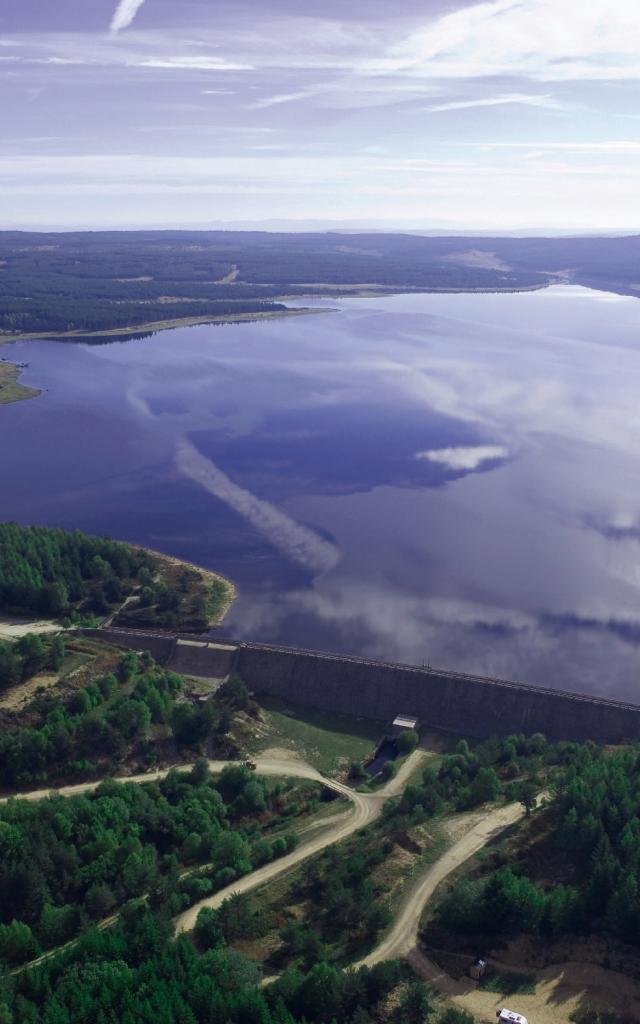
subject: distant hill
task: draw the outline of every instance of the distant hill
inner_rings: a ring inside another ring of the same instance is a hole
[[[391,291],[531,290],[560,280],[629,295],[640,295],[640,236],[578,237],[433,236],[363,232],[283,233],[260,231],[119,231],[59,233],[0,231],[0,334],[95,331],[184,319],[276,314],[285,310],[276,300],[284,296],[344,294],[365,287]]]

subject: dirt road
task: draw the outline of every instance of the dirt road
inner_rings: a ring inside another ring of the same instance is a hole
[[[469,978],[453,979],[419,949],[417,942],[420,917],[439,884],[495,836],[519,820],[524,813],[520,805],[513,804],[484,813],[480,812],[458,816],[452,823],[460,835],[439,860],[418,877],[408,890],[392,927],[380,945],[360,963],[370,965],[387,959],[405,958],[416,973],[455,1004],[471,1013],[477,1020],[494,1021],[497,1010],[506,1004],[504,997],[480,989]],[[298,777],[318,781],[349,799],[353,806],[353,811],[328,820],[325,828],[290,854],[244,877],[180,915],[176,922],[176,933],[192,931],[199,911],[205,906],[215,908],[233,893],[247,892],[267,882],[329,846],[346,838],[378,817],[386,801],[403,790],[409,778],[428,755],[420,750],[409,757],[396,776],[380,792],[368,794],[358,793],[335,781],[324,777],[308,764],[288,757],[274,757],[258,760],[258,771],[264,775]],[[590,1007],[620,1014],[631,1020],[640,1020],[640,987],[633,979],[593,964],[568,962],[538,971],[535,994],[510,997],[506,1001],[512,1008],[526,1015],[532,1024],[570,1024],[575,1012]],[[20,799],[39,800],[51,794],[71,795],[95,790],[100,782],[91,782],[54,789],[43,789],[19,795]],[[119,782],[149,782],[165,777],[172,768],[151,773],[119,778]],[[230,762],[209,761],[212,772],[220,772]],[[504,970],[533,972],[528,967],[509,964]],[[113,915],[98,925],[105,928],[117,918]],[[190,770],[191,765],[179,765],[176,770]],[[49,952],[38,960],[54,955]]]
[[[321,833],[306,841],[291,853],[239,879],[220,891],[196,904],[176,919],[176,934],[193,930],[198,914],[203,907],[215,908],[220,906],[228,896],[253,890],[296,866],[327,847],[347,838],[355,832],[374,821],[380,814],[386,801],[401,792],[409,778],[416,770],[427,755],[422,751],[415,751],[406,761],[393,779],[380,792],[369,794],[359,793],[333,780],[327,780],[314,769],[304,763],[288,760],[265,762],[258,761],[258,771],[264,774],[296,775],[322,782],[351,801],[353,805],[353,811],[349,816],[327,821],[327,826]],[[296,771],[291,771],[292,764],[296,767]]]
[[[323,782],[327,786],[340,792],[344,790],[351,791],[330,779],[326,779],[310,766],[305,763],[294,759],[288,760],[264,759],[257,762],[259,774],[274,776],[284,776],[308,778]],[[0,803],[5,803],[14,798],[30,801],[38,801],[53,795],[71,796],[93,791],[105,780],[98,780],[58,787],[50,787],[2,797]],[[113,781],[121,783],[143,783],[156,781],[164,778],[172,771],[190,771],[194,763],[186,763],[136,775],[114,777]],[[239,762],[209,760],[208,764],[212,773],[218,773],[230,765],[239,765]]]
[[[383,960],[404,958],[418,975],[454,1003],[481,1021],[495,1021],[496,1012],[506,1005],[527,1017],[531,1024],[571,1024],[576,1012],[590,1007],[623,1015],[625,1019],[640,1021],[640,985],[631,978],[593,964],[567,962],[536,972],[526,965],[504,965],[504,972],[520,971],[536,976],[535,994],[506,997],[482,990],[470,978],[454,979],[423,953],[418,944],[419,922],[425,907],[442,881],[498,834],[522,818],[524,812],[520,805],[512,804],[481,815],[475,814],[462,816],[457,821],[466,830],[433,866],[428,868],[410,887],[390,931],[379,946],[360,963],[370,966]]]
[[[307,778],[317,781],[351,799],[355,803],[363,799],[368,807],[382,806],[386,800],[402,791],[407,780],[418,768],[422,760],[429,756],[423,751],[418,750],[413,753],[402,766],[395,777],[382,789],[372,794],[360,794],[333,779],[323,776],[314,768],[305,762],[290,757],[257,759],[257,773],[270,776]],[[98,780],[58,787],[51,787],[0,797],[0,804],[6,803],[11,799],[20,799],[30,801],[37,801],[53,795],[72,796],[95,790],[105,780]],[[161,769],[136,775],[114,777],[113,781],[121,783],[142,783],[156,781],[164,778],[172,771],[190,771],[193,767],[193,762],[174,765]],[[240,761],[226,761],[210,760],[208,764],[211,772],[218,773],[230,765],[240,765]],[[379,811],[373,815],[373,821]]]
[[[192,930],[199,912],[204,906],[217,907],[232,893],[249,891],[306,859],[327,846],[337,842],[378,818],[386,801],[401,792],[407,781],[429,755],[419,749],[410,755],[392,780],[377,793],[361,794],[334,780],[323,776],[315,769],[304,762],[289,757],[257,759],[257,773],[270,776],[304,778],[319,782],[350,800],[355,810],[350,814],[329,818],[321,834],[307,841],[292,853],[244,877],[208,899],[202,901],[176,919],[176,933]],[[54,795],[71,796],[93,791],[100,785],[101,780],[62,787],[42,789],[0,798],[0,805],[15,799],[38,801]],[[190,763],[133,776],[126,776],[113,779],[120,783],[143,783],[165,778],[171,770],[188,771],[194,766]],[[73,939],[58,949],[47,951],[35,960],[16,969],[13,973],[18,973],[48,959],[63,948],[71,948],[77,940]],[[212,773],[218,773],[234,762],[209,760],[208,764]],[[117,912],[101,921],[96,927],[103,930],[117,920]]]
[[[468,829],[459,840],[446,850],[442,857],[427,869],[414,883],[406,894],[399,912],[389,932],[381,944],[360,963],[370,966],[381,961],[406,957],[416,946],[421,914],[440,882],[486,844],[494,836],[519,820],[525,814],[520,804],[511,804],[482,815],[471,815],[467,817]]]

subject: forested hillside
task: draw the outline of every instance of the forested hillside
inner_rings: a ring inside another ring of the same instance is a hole
[[[290,850],[294,839],[282,836],[269,840],[270,832],[283,823],[290,825],[296,814],[311,809],[321,790],[316,783],[268,783],[241,766],[227,768],[214,784],[203,761],[189,773],[172,773],[160,782],[141,785],[104,782],[96,791],[70,798],[56,797],[37,803],[16,800],[0,808],[0,962],[17,963],[36,957],[43,949],[61,945],[84,927],[106,916],[129,900],[152,892],[154,901],[174,914],[265,862]]]
[[[62,664],[65,647],[62,635],[46,636],[27,634],[14,642],[0,642],[0,693],[43,670],[58,671]]]
[[[245,685],[232,678],[218,689],[215,701],[193,702],[184,698],[182,676],[158,668],[147,653],[139,655],[129,652],[121,657],[115,671],[93,677],[85,686],[74,688],[70,694],[51,690],[36,699],[24,715],[12,718],[0,733],[0,787],[17,789],[73,780],[100,777],[130,761],[145,767],[155,766],[162,755],[175,758],[182,753],[193,757],[198,751],[225,758],[238,756],[237,747],[228,735],[234,712],[251,708]]]
[[[14,523],[0,523],[0,612],[20,615],[53,617],[68,625],[117,612],[128,598],[126,609],[119,622],[137,627],[192,630],[205,630],[221,613],[234,595],[228,584],[214,574],[124,543],[54,528],[24,526]],[[2,657],[0,653],[0,687],[2,683]]]
[[[458,883],[444,899],[427,937],[442,945],[442,929],[456,933],[472,943],[480,936],[502,939],[524,933],[550,938],[563,935],[607,934],[640,946],[640,751],[635,748],[608,752],[591,744],[576,749],[555,784],[557,796],[548,809],[532,819],[529,828],[515,839],[511,847]]]
[[[150,559],[143,551],[108,539],[88,536],[77,531],[70,533],[63,530],[40,527],[26,527],[13,523],[0,523],[0,610],[13,613],[61,616],[85,602],[93,609],[104,612],[109,604],[120,601],[131,589],[142,568],[150,565]]]
[[[118,927],[104,932],[91,932],[77,948],[36,969],[6,979],[4,994],[0,995],[0,1019],[5,1024],[132,1024],[303,1024],[371,1024],[388,1020],[385,1000],[402,979],[399,965],[393,962],[345,973],[320,963],[307,975],[291,971],[271,987],[261,988],[259,970],[247,959],[227,947],[221,937],[216,947],[200,954],[186,937],[171,940],[171,923],[165,915],[133,904],[126,910]],[[410,1022],[419,1018],[399,1013],[421,1004],[413,994],[421,989],[409,986],[398,1010],[398,1019]],[[468,1016],[441,1017],[442,1024],[470,1024]]]
[[[585,238],[428,237],[408,234],[282,233],[202,231],[133,231],[48,233],[0,232],[0,334],[79,331],[96,332],[188,317],[219,317],[282,312],[286,307],[273,301],[281,296],[340,293],[339,288],[367,285],[390,290],[508,290],[540,287],[557,279],[637,295],[640,237]]]

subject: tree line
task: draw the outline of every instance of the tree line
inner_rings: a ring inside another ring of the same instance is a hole
[[[522,733],[501,738],[494,737],[476,745],[472,750],[466,740],[460,740],[454,753],[443,757],[437,770],[427,766],[418,781],[408,785],[399,798],[385,804],[383,819],[394,822],[396,827],[406,828],[446,811],[464,811],[503,797],[509,800],[519,800],[530,810],[539,789],[541,776],[557,765],[569,763],[579,746],[572,743],[548,744],[546,738],[539,733],[527,738]]]
[[[60,635],[51,636],[31,634],[27,634],[14,642],[0,642],[0,692],[18,684],[44,670],[59,671],[63,663],[65,648],[64,638]]]
[[[440,903],[434,926],[465,934],[514,935],[523,932],[552,937],[568,933],[606,932],[632,944],[640,944],[640,750],[636,747],[609,752],[591,743],[573,748],[554,781],[555,797],[546,815],[552,827],[546,850],[550,861],[557,865],[554,879],[529,878],[526,844],[521,859],[511,857],[509,863],[488,873],[461,880]]]
[[[289,834],[270,840],[267,832],[316,806],[319,788],[313,784],[269,783],[240,765],[227,767],[216,782],[210,777],[206,761],[200,761],[190,773],[171,772],[161,781],[144,784],[103,782],[95,791],[72,797],[53,796],[36,803],[13,799],[0,808],[0,960],[11,965],[35,958],[43,949],[59,946],[88,925],[103,918],[131,899],[148,895],[153,905],[175,914],[265,862],[289,852],[296,840]],[[198,872],[184,873],[188,867],[199,866]]]
[[[194,755],[206,748],[227,758],[238,752],[235,744],[227,737],[235,711],[251,706],[245,685],[238,679],[229,679],[219,690],[214,699],[196,704],[183,697],[183,680],[178,674],[160,669],[148,653],[127,652],[120,660],[115,672],[97,677],[67,697],[51,691],[36,698],[31,711],[40,715],[40,723],[9,726],[0,736],[0,786],[13,790],[73,779],[90,778],[114,768],[124,759],[134,757],[150,766],[156,763],[158,745],[164,739]]]
[[[90,536],[81,532],[5,523],[0,525],[0,611],[14,614],[51,616],[58,619],[65,625],[83,624],[93,616],[104,616],[136,591],[134,600],[127,605],[118,623],[147,628],[203,630],[217,616],[228,598],[228,586],[222,579],[207,580],[197,571],[187,566],[162,572],[168,579],[158,578],[159,563],[151,553],[111,539]]]
[[[391,961],[346,972],[321,962],[306,972],[287,970],[275,983],[261,988],[259,968],[219,938],[206,952],[199,952],[185,936],[173,940],[170,919],[161,911],[134,902],[125,909],[117,925],[105,931],[90,931],[77,946],[36,967],[5,979],[4,991],[0,998],[0,1021],[4,1024],[96,1024],[338,1024],[453,1024],[473,1024],[471,1016],[454,1008],[438,1014],[427,986],[417,981],[406,982],[399,962]],[[388,1008],[391,995],[395,1006]]]
[[[0,523],[0,610],[8,613],[62,617],[86,601],[93,608],[103,611],[129,594],[141,570],[152,566],[152,561],[144,551],[109,539],[89,536],[78,531],[70,532],[61,529],[20,525],[16,523]]]

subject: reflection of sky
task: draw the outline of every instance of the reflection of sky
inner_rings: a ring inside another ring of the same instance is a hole
[[[638,486],[640,352],[637,347],[640,304],[565,287],[518,295],[407,296],[345,301],[339,314],[232,327],[177,330],[148,339],[96,347],[42,343],[14,346],[18,358],[31,359],[25,382],[49,388],[40,400],[4,409],[3,421],[21,445],[2,449],[3,474],[13,485],[3,497],[4,516],[110,532],[218,567],[238,581],[241,596],[225,628],[234,634],[508,676],[543,684],[633,696],[638,665],[640,497]]]

